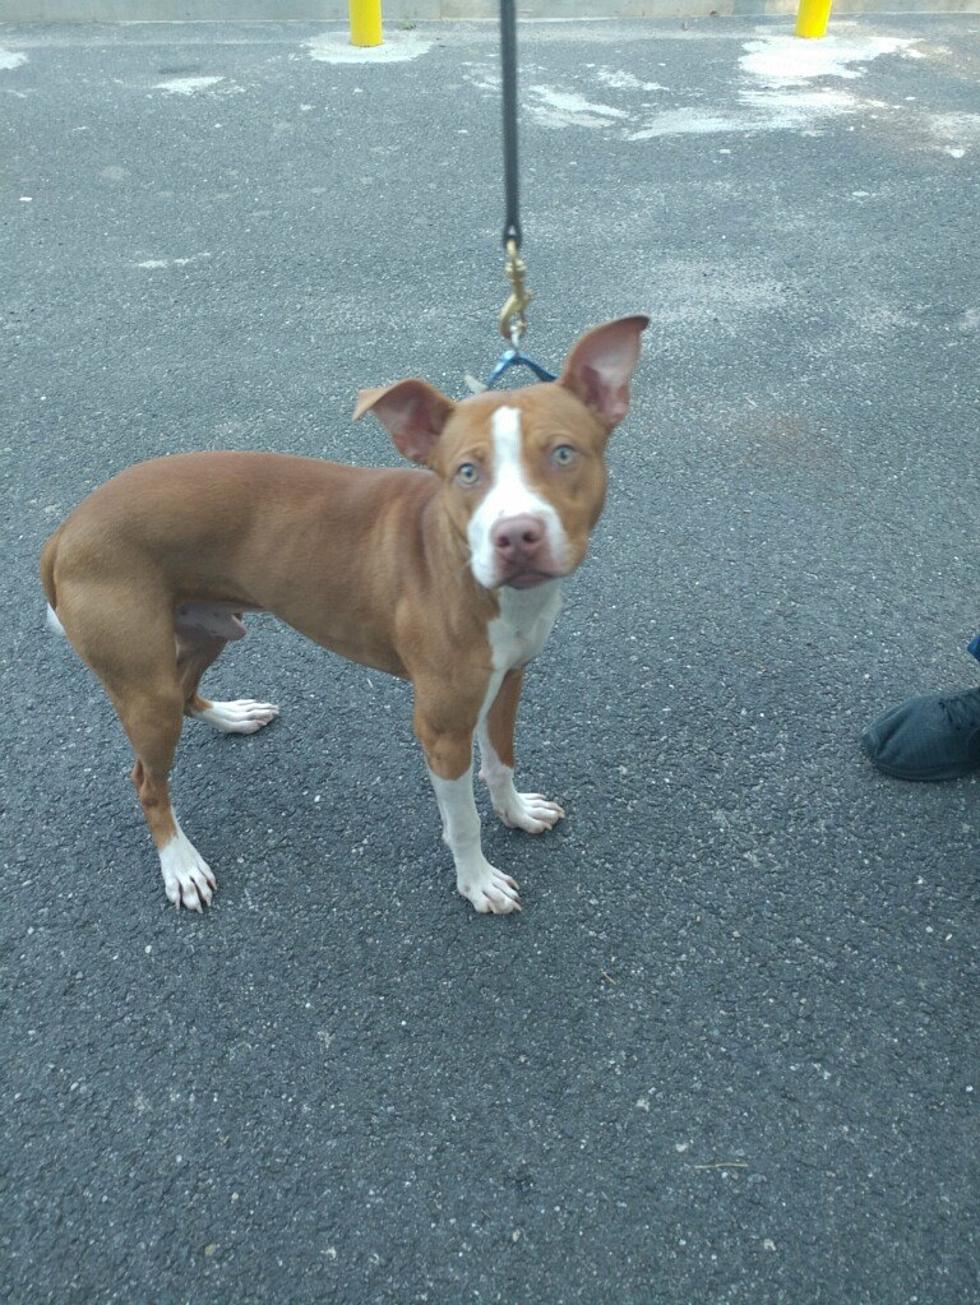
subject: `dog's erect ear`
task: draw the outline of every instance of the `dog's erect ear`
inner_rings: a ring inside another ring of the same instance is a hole
[[[404,456],[414,461],[426,464],[445,424],[454,409],[453,402],[425,381],[409,378],[384,388],[360,390],[353,418],[358,421],[367,411],[372,412],[388,430],[396,446]]]
[[[611,429],[625,416],[629,403],[629,384],[640,354],[640,335],[650,322],[646,315],[636,315],[613,321],[589,331],[573,346],[557,382],[573,393]]]

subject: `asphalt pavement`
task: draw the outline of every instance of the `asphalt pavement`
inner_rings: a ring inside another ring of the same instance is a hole
[[[967,1305],[978,1300],[978,777],[943,786],[908,786],[876,775],[857,748],[863,724],[907,694],[980,684],[964,645],[980,626],[977,215],[980,202],[980,17],[840,20],[830,43],[790,42],[790,20],[525,25],[520,29],[525,249],[534,301],[528,350],[553,367],[586,326],[637,310],[653,317],[628,419],[612,439],[609,506],[547,648],[529,675],[519,730],[519,773],[569,813],[555,833],[533,840],[484,819],[487,855],[522,883],[523,915],[480,918],[457,896],[401,684],[332,657],[263,616],[205,680],[210,695],[278,701],[282,719],[256,736],[226,738],[189,723],[175,770],[175,809],[221,885],[204,918],[172,911],[128,780],[129,750],[102,690],[65,644],[46,633],[35,559],[45,535],[89,489],[134,460],[199,447],[275,449],[373,465],[397,460],[379,425],[350,422],[357,389],[418,373],[455,395],[497,360],[502,206],[495,29],[475,24],[392,30],[384,61],[343,62],[343,32],[302,24],[0,27],[3,487],[3,1086],[0,1296],[12,1302],[439,1302],[819,1305]]]

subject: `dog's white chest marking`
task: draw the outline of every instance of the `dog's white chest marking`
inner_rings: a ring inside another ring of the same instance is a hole
[[[540,653],[553,627],[560,605],[560,581],[553,580],[529,590],[501,589],[498,594],[500,615],[488,624],[488,634],[495,671],[503,673],[532,659]]]
[[[507,672],[528,662],[540,653],[552,629],[560,607],[560,580],[553,580],[529,590],[501,589],[498,593],[499,615],[487,625],[487,636],[490,645],[493,669],[479,717],[480,724],[494,701]]]
[[[485,718],[508,671],[524,664],[540,652],[552,628],[560,606],[560,581],[556,580],[532,590],[522,591],[503,589],[499,592],[500,615],[487,627],[494,667],[476,731],[482,762],[480,774],[487,784],[495,811],[508,827],[517,827],[535,835],[551,828],[565,815],[560,805],[537,793],[519,793],[514,784],[514,768],[504,764],[493,746]]]

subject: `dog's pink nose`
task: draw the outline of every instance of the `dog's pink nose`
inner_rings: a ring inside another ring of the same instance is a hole
[[[491,532],[491,541],[496,552],[500,558],[507,562],[528,560],[534,557],[540,550],[545,538],[545,525],[539,518],[528,515],[521,515],[502,519],[495,524]]]

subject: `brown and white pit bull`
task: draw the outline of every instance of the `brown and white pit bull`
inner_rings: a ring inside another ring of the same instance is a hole
[[[373,412],[404,455],[429,470],[357,468],[286,455],[240,452],[194,453],[145,462],[129,468],[88,496],[47,541],[40,559],[51,620],[103,682],[136,754],[132,776],[159,858],[168,899],[200,912],[217,887],[213,872],[180,828],[170,803],[169,774],[185,714],[226,732],[251,733],[274,719],[279,708],[250,699],[212,703],[198,694],[199,679],[229,641],[244,637],[243,612],[270,611],[318,643],[349,658],[412,681],[415,724],[456,868],[458,890],[481,912],[507,913],[521,909],[516,883],[484,858],[472,781],[474,733],[494,808],[505,824],[539,834],[565,815],[554,801],[515,789],[513,735],[524,665],[541,650],[558,612],[560,581],[579,565],[603,506],[606,484],[604,450],[611,431],[625,415],[646,317],[633,315],[591,330],[575,344],[557,381],[453,402],[421,379],[361,392],[354,417]]]

